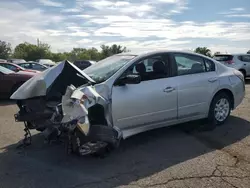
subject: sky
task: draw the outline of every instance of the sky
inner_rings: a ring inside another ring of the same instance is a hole
[[[21,42],[27,42],[35,44],[38,38],[43,42],[50,44],[52,51],[57,52],[69,51],[75,47],[90,48],[92,47],[99,48],[101,44],[107,45],[118,44],[126,47],[131,50],[137,49],[148,50],[162,49],[179,50],[192,50],[199,46],[204,46],[209,48],[214,52],[219,51],[223,53],[237,53],[241,52],[246,53],[250,48],[250,0],[212,0],[208,1],[198,0],[122,0],[118,1],[112,0],[0,0],[0,39],[11,43],[13,48]]]

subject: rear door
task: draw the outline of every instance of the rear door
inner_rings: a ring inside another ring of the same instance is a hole
[[[178,118],[180,119],[200,117],[206,116],[208,111],[211,98],[214,92],[219,86],[219,81],[217,75],[215,71],[215,66],[214,62],[210,60],[197,55],[181,53],[173,53],[173,60],[176,66],[176,81],[178,84]]]
[[[240,58],[240,59],[244,65],[246,70],[246,75],[249,76],[250,74],[250,55],[243,55],[238,57]]]

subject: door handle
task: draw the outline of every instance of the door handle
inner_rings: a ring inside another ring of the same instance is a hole
[[[174,91],[176,89],[172,87],[167,87],[162,91],[168,93]]]
[[[218,79],[219,78],[216,77],[208,79],[209,82],[214,82],[218,80]]]

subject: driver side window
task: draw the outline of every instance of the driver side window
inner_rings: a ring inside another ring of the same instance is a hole
[[[141,81],[146,81],[164,78],[168,77],[169,69],[169,64],[165,58],[161,55],[155,55],[157,56],[152,56],[144,59],[136,63],[128,70],[127,74],[135,74],[140,75],[141,79]]]

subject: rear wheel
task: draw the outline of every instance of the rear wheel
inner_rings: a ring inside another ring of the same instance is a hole
[[[222,93],[217,94],[214,98],[210,106],[209,115],[208,120],[209,118],[209,122],[213,125],[210,126],[214,128],[217,125],[221,125],[225,123],[225,122],[228,118],[231,112],[232,106],[230,98],[225,92],[220,92]]]

